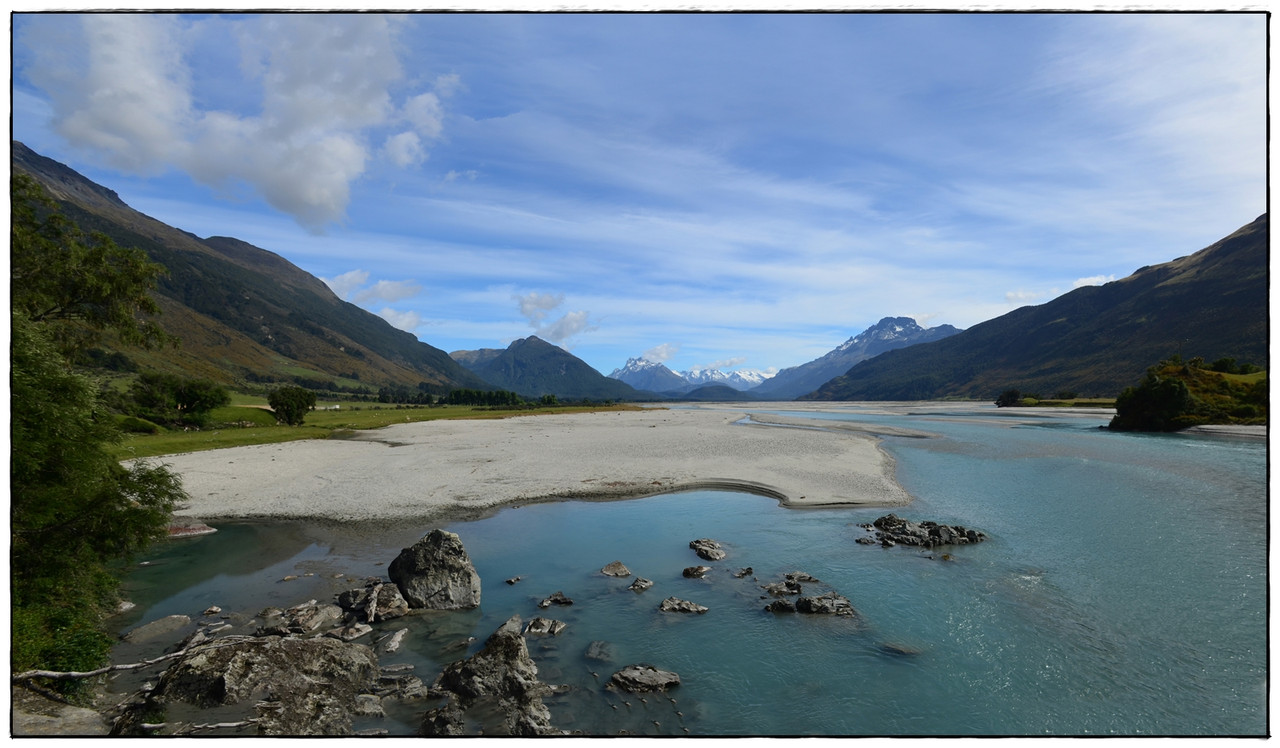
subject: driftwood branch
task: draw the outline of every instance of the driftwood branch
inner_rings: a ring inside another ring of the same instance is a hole
[[[16,683],[36,679],[71,680],[90,678],[113,672],[133,670],[144,668],[169,660],[181,657],[198,647],[217,648],[220,644],[212,644],[205,642],[143,662],[112,665],[103,667],[95,670],[82,672],[65,672],[42,670],[31,670],[12,675],[11,682]],[[236,642],[227,642],[228,645]]]

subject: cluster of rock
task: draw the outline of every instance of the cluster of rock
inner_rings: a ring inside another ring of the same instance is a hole
[[[957,525],[948,525],[930,521],[915,522],[901,518],[893,513],[876,519],[873,523],[860,525],[875,535],[858,538],[856,542],[869,545],[879,544],[885,547],[904,545],[932,548],[945,545],[958,545],[982,542],[988,539],[984,533]]]
[[[793,612],[820,615],[833,615],[854,618],[859,617],[848,598],[830,590],[814,595],[804,595],[804,584],[822,584],[819,580],[804,572],[797,571],[785,573],[781,581],[761,585],[767,594],[762,599],[774,598],[765,606],[765,610],[774,613],[788,613]]]
[[[220,620],[207,621],[179,645],[179,654],[154,684],[123,705],[113,727],[113,735],[186,734],[191,725],[155,723],[146,720],[177,701],[208,709],[251,704],[254,716],[233,724],[254,729],[261,735],[351,735],[354,716],[382,716],[382,698],[411,699],[442,695],[426,689],[408,665],[380,668],[374,648],[354,641],[372,633],[372,624],[406,616],[416,609],[453,610],[474,608],[480,604],[480,580],[457,535],[436,529],[399,554],[388,569],[391,582],[371,577],[363,586],[341,592],[331,604],[312,600],[287,608],[268,608],[258,613],[255,635],[218,635],[233,627]],[[153,638],[191,624],[187,616],[170,616],[137,628],[126,637],[133,642]],[[384,635],[375,645],[385,653],[396,652],[408,629],[402,628]],[[557,634],[559,629],[549,624],[546,631]],[[205,615],[220,613],[214,606]]]
[[[354,717],[383,716],[383,699],[438,699],[445,703],[427,711],[419,729],[421,735],[503,734],[525,736],[558,734],[543,698],[566,689],[541,682],[526,639],[559,636],[568,624],[538,615],[525,624],[518,613],[502,624],[475,654],[447,665],[429,688],[405,665],[379,667],[376,651],[395,653],[408,628],[388,632],[372,646],[357,641],[371,634],[374,625],[425,610],[466,610],[480,604],[481,581],[457,534],[435,529],[397,556],[388,567],[389,580],[370,578],[327,603],[312,600],[286,609],[268,608],[257,615],[255,636],[222,634],[233,627],[220,620],[207,621],[181,645],[182,650],[159,679],[122,708],[113,735],[184,734],[183,725],[158,725],[145,721],[176,701],[207,708],[250,705],[254,716],[239,722],[264,735],[352,735]],[[762,586],[766,611],[859,618],[850,600],[804,572],[794,571]],[[864,527],[875,532],[875,543],[931,546],[985,541],[983,533],[931,522],[913,523],[890,514]],[[605,688],[630,693],[662,692],[681,684],[679,675],[648,664],[632,664],[614,672]],[[191,624],[187,616],[172,616],[133,630],[131,638],[156,637]],[[635,576],[627,588],[639,594],[653,587],[655,582],[636,575],[619,560],[600,569],[603,575],[620,579]],[[729,555],[717,541],[701,537],[688,545],[704,561],[722,561]],[[658,604],[659,612],[706,614],[709,607],[669,595]],[[587,660],[613,661],[609,643],[596,641],[586,651]],[[561,590],[539,601],[538,608],[574,605]],[[705,579],[715,568],[702,564],[683,569],[684,578]],[[755,578],[751,566],[731,573],[736,579]]]

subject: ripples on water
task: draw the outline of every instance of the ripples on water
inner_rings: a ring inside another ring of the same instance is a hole
[[[899,479],[918,500],[897,514],[979,528],[992,537],[987,543],[932,552],[858,545],[859,525],[885,513],[885,509],[783,509],[770,499],[740,494],[700,492],[610,503],[569,502],[512,508],[484,520],[446,525],[461,536],[485,583],[480,611],[426,615],[381,624],[388,629],[411,626],[404,650],[382,663],[411,662],[428,683],[444,664],[473,651],[509,615],[556,617],[570,625],[561,636],[529,642],[543,680],[575,687],[547,700],[557,726],[590,734],[735,735],[1260,735],[1266,732],[1266,444],[1232,439],[1114,434],[1097,429],[1106,418],[1046,417],[1033,424],[979,414],[866,415],[847,411],[831,415],[932,431],[935,439],[887,438],[884,445],[898,460]],[[250,613],[333,594],[351,582],[332,578],[382,575],[394,554],[432,528],[399,525],[336,528],[282,524],[228,526],[215,535],[170,543],[129,579],[129,592],[140,605],[121,627],[175,613],[194,614],[213,604]],[[853,601],[859,620],[765,613],[760,586],[796,569],[810,573]],[[684,683],[669,696],[622,696],[601,689],[611,672],[636,661],[679,672]],[[684,579],[682,568],[700,563],[687,541],[715,537],[730,553],[705,580]],[[616,558],[656,585],[640,595],[598,570]],[[656,606],[671,594],[710,607],[705,615],[663,614]],[[394,730],[411,734],[425,706],[398,712]],[[583,657],[593,641],[609,642],[615,661],[603,663]],[[561,589],[575,605],[539,611],[536,602]],[[754,576],[736,580],[730,572],[751,565]]]

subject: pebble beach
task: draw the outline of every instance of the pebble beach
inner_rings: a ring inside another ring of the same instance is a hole
[[[894,479],[894,463],[874,434],[839,428],[815,419],[770,417],[726,406],[693,408],[534,415],[496,420],[442,420],[398,425],[358,433],[354,438],[293,442],[172,455],[154,459],[180,474],[191,501],[176,512],[178,518],[203,521],[233,518],[352,520],[472,518],[509,505],[561,499],[593,500],[635,498],[685,490],[724,489],[772,496],[786,506],[862,505],[899,506],[912,498]]]

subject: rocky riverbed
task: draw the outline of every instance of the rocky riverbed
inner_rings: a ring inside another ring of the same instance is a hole
[[[575,603],[562,589],[545,596],[535,610],[515,611],[477,649],[472,641],[460,641],[455,659],[438,673],[422,673],[393,660],[410,631],[442,616],[460,615],[479,605],[481,584],[459,536],[436,529],[399,554],[388,567],[388,578],[349,579],[349,586],[329,600],[306,600],[287,607],[268,607],[252,615],[225,611],[213,606],[194,614],[165,616],[128,631],[128,643],[172,642],[164,661],[153,666],[151,679],[105,712],[98,726],[114,735],[356,735],[403,734],[404,714],[415,714],[416,732],[425,735],[554,735],[574,732],[556,724],[554,702],[571,687],[542,680],[530,642],[554,642],[568,626],[553,611]],[[705,537],[689,542],[690,556],[718,565],[691,566],[699,583],[737,585],[744,600],[755,598],[761,615],[831,616],[858,632],[868,625],[849,598],[802,571],[787,572],[778,579],[757,579],[751,567],[728,565],[744,552]],[[660,662],[616,663],[610,641],[593,641],[581,658],[597,678],[602,693],[677,692],[682,677]],[[678,630],[684,615],[715,615],[713,610],[695,600],[667,596],[650,604]],[[625,594],[643,595],[654,583],[632,573],[620,559],[596,570],[600,577],[614,579]],[[29,706],[15,718],[15,731],[59,730],[57,719]],[[661,698],[673,708],[667,719],[651,721],[668,734],[686,729],[676,696],[666,693]],[[84,711],[62,716],[71,733],[94,734]],[[873,525],[898,529],[944,527],[931,523],[906,523],[890,514]],[[649,696],[637,695],[611,705],[649,704]],[[882,650],[898,657],[913,650],[889,643]],[[963,529],[945,537],[968,539]]]

